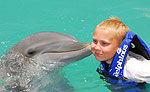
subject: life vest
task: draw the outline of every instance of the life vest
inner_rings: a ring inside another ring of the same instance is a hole
[[[130,87],[138,85],[139,84],[134,81],[130,80],[129,80],[123,76],[124,67],[125,61],[128,51],[130,51],[137,54],[142,55],[145,59],[150,60],[150,51],[149,49],[141,38],[132,32],[130,31],[129,30],[126,34],[125,38],[122,42],[117,51],[113,59],[111,64],[108,69],[106,69],[107,65],[105,62],[106,61],[101,61],[100,66],[99,70],[98,68],[97,71],[98,73],[99,71],[99,74],[104,76],[106,81],[110,83],[114,83],[113,84],[117,83],[121,83],[121,82],[123,83],[122,88],[124,84],[125,89],[126,87]],[[134,88],[134,90],[138,90],[133,92],[141,92],[139,88],[137,87]],[[101,76],[100,76],[101,78],[103,77]],[[107,80],[106,78],[107,76]],[[128,85],[129,84],[131,85]]]

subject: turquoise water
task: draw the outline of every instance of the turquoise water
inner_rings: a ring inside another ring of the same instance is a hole
[[[31,34],[42,31],[54,31],[63,33],[71,35],[77,38],[81,42],[91,42],[94,29],[97,24],[102,21],[109,18],[109,16],[116,16],[120,18],[126,25],[130,27],[132,31],[138,34],[146,43],[150,47],[149,31],[150,29],[150,0],[0,0],[0,55],[1,55],[12,46],[18,42],[22,39]],[[104,86],[107,84],[105,81],[99,79],[99,75],[95,71],[99,64],[95,59],[93,55],[82,60],[71,64],[63,68],[62,72],[63,72],[68,80],[70,85],[71,85],[75,88],[75,92],[109,92],[111,91]],[[150,89],[150,85],[147,83],[147,89]]]

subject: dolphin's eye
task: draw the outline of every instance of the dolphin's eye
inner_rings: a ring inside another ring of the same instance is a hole
[[[29,49],[26,55],[28,57],[34,56],[36,53],[36,51],[31,49]]]
[[[27,53],[31,55],[32,55],[36,52],[32,51],[30,52]]]

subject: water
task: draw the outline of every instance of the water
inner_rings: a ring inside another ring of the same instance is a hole
[[[132,31],[138,34],[146,43],[150,47],[149,33],[150,27],[150,1],[148,0],[112,0],[56,0],[4,0],[0,0],[0,56],[4,53],[12,46],[18,42],[25,37],[31,34],[42,31],[54,31],[68,34],[72,35],[77,38],[81,42],[91,42],[94,29],[97,24],[104,20],[109,18],[109,16],[116,16],[120,18],[126,25],[130,27]],[[76,92],[110,92],[110,90],[104,85],[108,84],[104,81],[99,79],[99,75],[95,71],[99,64],[95,59],[93,55],[82,60],[71,64],[63,68],[62,72],[63,72],[65,77],[69,81],[68,84],[74,87]],[[147,89],[150,89],[150,85],[146,84]]]

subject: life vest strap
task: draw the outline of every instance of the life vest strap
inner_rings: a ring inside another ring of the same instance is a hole
[[[115,77],[108,74],[104,72],[100,72],[99,68],[98,67],[96,71],[101,75],[105,76],[103,77],[101,76],[100,75],[100,79],[106,79],[104,77],[108,77],[116,80],[128,80],[128,79],[124,77],[122,78]]]

